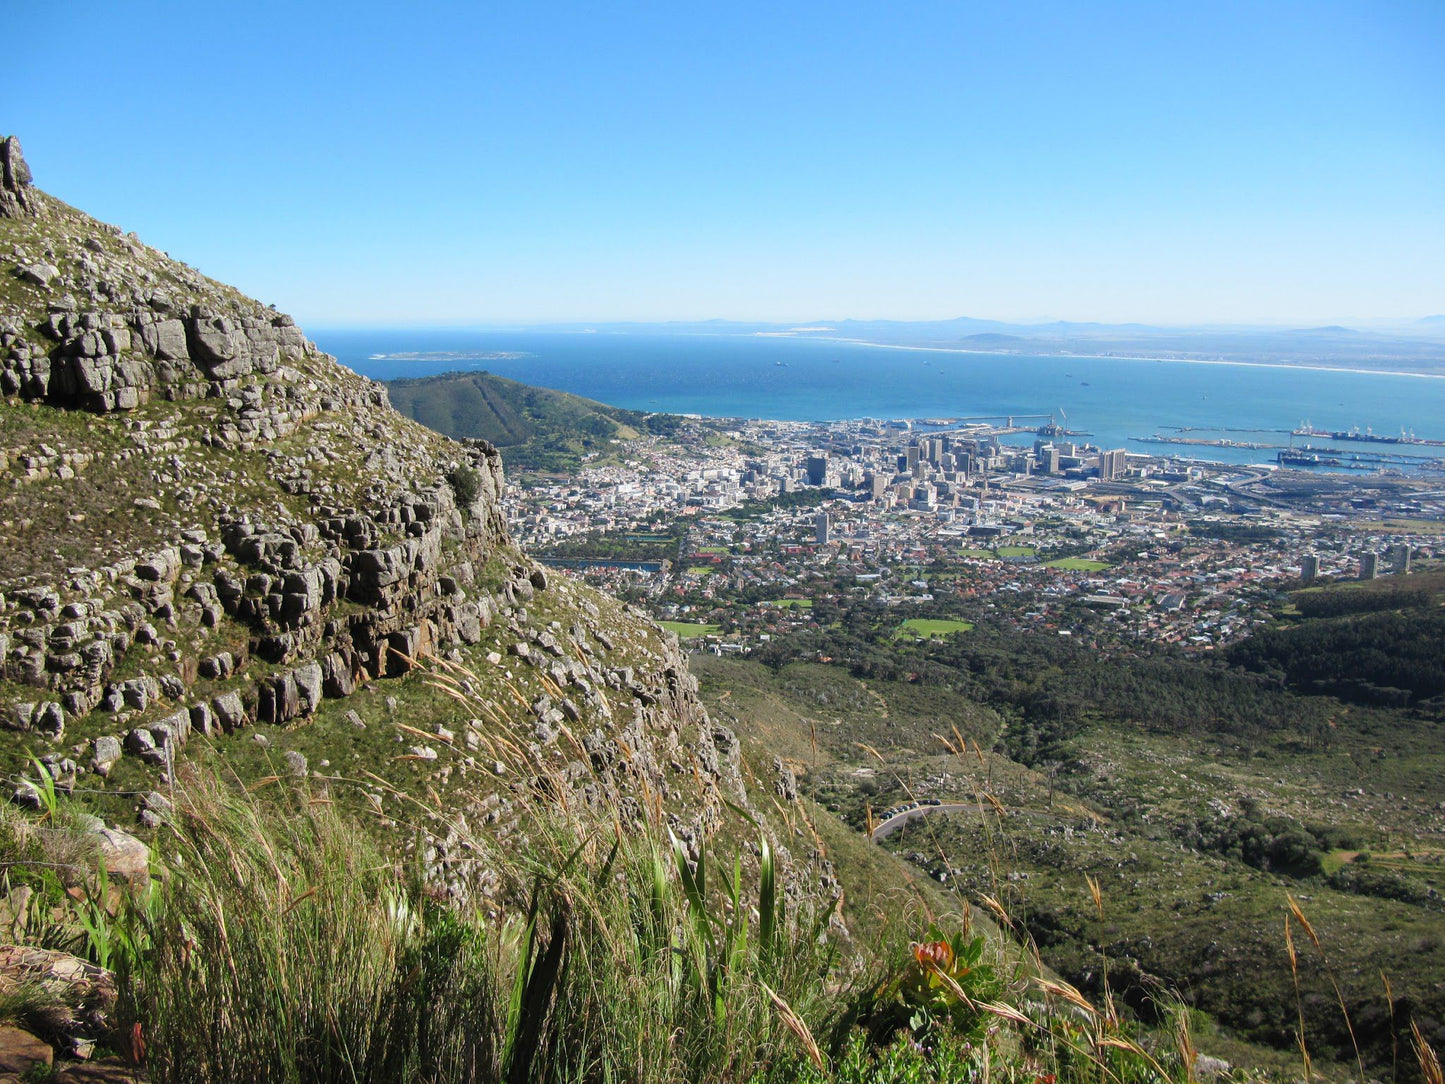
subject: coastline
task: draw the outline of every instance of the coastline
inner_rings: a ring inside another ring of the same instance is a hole
[[[1217,359],[1162,357],[1136,355],[1060,353],[1038,354],[994,349],[982,350],[959,347],[927,346],[878,342],[856,338],[808,336],[810,340],[906,351],[977,355],[996,357],[1065,358],[1069,359],[1153,362],[1173,364],[1211,365],[1251,368],[1349,373],[1361,375],[1393,376],[1445,380],[1445,373],[1433,373],[1312,364],[1296,364],[1284,362],[1254,362]]]

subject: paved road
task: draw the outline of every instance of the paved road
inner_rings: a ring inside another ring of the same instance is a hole
[[[950,803],[946,802],[939,805],[925,805],[899,813],[877,824],[870,838],[875,841],[879,840],[893,833],[910,820],[934,813],[953,812],[977,809],[977,803]]]

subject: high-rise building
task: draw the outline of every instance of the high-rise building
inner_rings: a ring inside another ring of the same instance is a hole
[[[1306,582],[1312,581],[1317,578],[1319,570],[1319,557],[1314,554],[1306,554],[1301,561],[1301,579]]]
[[[890,479],[888,475],[875,471],[869,477],[869,487],[871,495],[875,499],[883,496],[887,491]]]
[[[1112,481],[1120,477],[1127,468],[1127,450],[1121,448],[1102,452],[1098,455],[1098,474],[1101,481]]]
[[[831,523],[829,513],[820,509],[815,518],[816,541],[820,544],[828,544],[831,539]]]
[[[921,448],[916,444],[911,444],[906,447],[905,452],[906,464],[905,469],[916,478],[918,476],[916,470],[921,458]]]
[[[1409,573],[1411,565],[1411,548],[1406,544],[1394,544],[1389,549],[1390,570],[1393,574],[1404,575]]]
[[[1378,554],[1373,551],[1365,551],[1359,555],[1359,580],[1372,580],[1377,577],[1378,569]]]
[[[822,486],[825,482],[827,467],[827,456],[821,453],[808,456],[806,461],[807,481],[809,486]]]

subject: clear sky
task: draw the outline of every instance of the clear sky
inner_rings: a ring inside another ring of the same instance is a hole
[[[1041,318],[1165,322],[1313,322],[1445,312],[1445,2],[1144,2],[657,2],[148,2],[11,0],[4,11],[6,74],[0,96],[0,131],[19,135],[41,187],[314,325],[634,319]]]

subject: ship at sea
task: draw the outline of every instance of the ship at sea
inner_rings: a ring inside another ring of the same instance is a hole
[[[1318,429],[1306,421],[1291,431],[1291,436],[1329,438],[1334,440],[1367,443],[1401,445],[1437,446],[1445,447],[1445,440],[1438,440],[1416,437],[1412,431],[1408,433],[1403,429],[1398,435],[1377,434],[1368,426],[1363,431],[1357,426],[1353,426],[1348,430],[1331,431]]]

